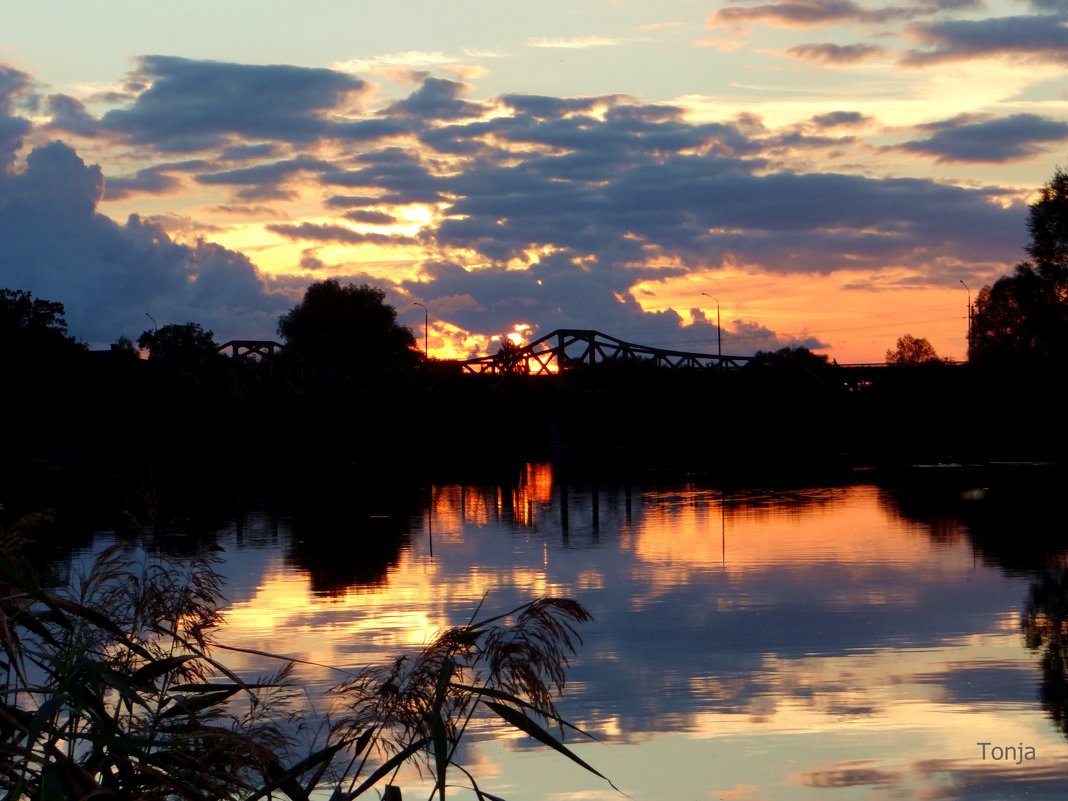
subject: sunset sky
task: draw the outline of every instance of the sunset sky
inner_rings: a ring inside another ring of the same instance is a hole
[[[163,323],[197,321],[217,338],[276,338],[276,322],[311,282],[330,277],[380,286],[422,343],[425,303],[431,355],[464,356],[495,349],[491,339],[525,323],[536,336],[560,327],[591,328],[640,344],[713,352],[718,299],[725,354],[803,344],[846,362],[879,361],[901,333],[928,337],[941,355],[964,358],[967,298],[1025,257],[1027,204],[1058,164],[1068,166],[1068,0],[916,0],[891,4],[828,0],[750,2],[591,0],[405,2],[236,0],[174,4],[11,0],[0,6],[0,285],[65,303],[71,333],[97,347]]]

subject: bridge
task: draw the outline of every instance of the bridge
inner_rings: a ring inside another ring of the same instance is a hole
[[[563,372],[581,367],[610,364],[642,364],[659,368],[680,369],[737,368],[749,361],[752,357],[700,353],[658,348],[630,343],[594,330],[582,329],[558,329],[523,346],[505,346],[496,354],[473,358],[459,362],[466,373],[545,375]]]
[[[459,368],[461,373],[489,375],[554,375],[577,369],[608,365],[644,366],[672,370],[718,370],[739,368],[754,360],[753,356],[723,355],[668,349],[630,343],[592,329],[558,329],[520,347],[507,343],[495,354],[454,361],[430,362],[447,369]],[[274,367],[278,356],[287,351],[282,344],[268,340],[231,340],[218,348],[232,359],[234,367],[227,379],[234,396],[244,394],[248,384],[281,379],[293,394],[303,394],[308,372],[315,373],[315,368],[299,356],[282,363],[282,374],[276,377]],[[916,369],[917,365],[891,365],[879,364],[839,365],[839,379],[848,384],[859,386],[869,384],[880,374]]]

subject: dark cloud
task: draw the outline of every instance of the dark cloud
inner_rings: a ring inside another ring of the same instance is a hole
[[[451,80],[427,77],[419,88],[406,98],[393,104],[383,113],[387,116],[416,117],[422,120],[451,120],[481,116],[484,110],[482,105],[462,100],[460,96],[470,89],[467,85]]]
[[[240,187],[234,191],[234,198],[243,203],[257,203],[288,200],[297,196],[294,191],[285,186],[290,179],[303,174],[313,175],[336,172],[337,168],[330,162],[312,157],[298,156],[290,159],[229,170],[202,172],[195,176],[199,184]]]
[[[411,237],[373,233],[362,233],[341,225],[322,225],[305,222],[296,225],[278,224],[267,225],[265,229],[289,239],[352,244],[371,244],[386,245],[411,244],[417,241]]]
[[[1030,0],[1030,5],[1036,9],[1042,11],[1048,11],[1059,12],[1063,14],[1068,14],[1068,0]]]
[[[1019,114],[999,119],[961,124],[950,122],[936,124],[937,133],[927,139],[910,141],[899,146],[905,150],[931,156],[940,162],[984,163],[1001,163],[1024,159],[1044,151],[1048,143],[1061,142],[1068,139],[1068,124],[1031,114]]]
[[[357,209],[344,213],[345,218],[353,222],[380,225],[387,225],[395,223],[398,220],[393,215],[378,211]]]
[[[321,270],[326,266],[324,262],[315,255],[314,249],[308,249],[303,252],[300,262],[300,267],[305,270],[314,271]]]
[[[350,75],[330,70],[277,65],[257,66],[193,60],[163,56],[145,56],[137,73],[147,86],[129,108],[109,111],[102,119],[103,127],[127,135],[136,143],[150,145],[161,150],[192,151],[227,145],[236,137],[303,142],[322,137],[331,127],[326,116],[365,88],[364,82]]]
[[[420,131],[424,126],[420,120],[412,118],[395,119],[382,117],[375,119],[365,119],[337,122],[330,129],[330,135],[346,142],[366,144],[403,136]]]
[[[335,195],[326,199],[325,206],[332,208],[350,208],[356,206],[360,206],[373,205],[381,202],[380,198],[374,196],[364,195]]]
[[[594,253],[601,263],[621,265],[663,256],[679,259],[691,266],[717,267],[724,263],[758,264],[778,273],[880,268],[892,264],[931,264],[933,257],[987,264],[1015,259],[1020,238],[1019,210],[1000,207],[990,193],[915,179],[877,179],[848,175],[770,172],[764,159],[741,160],[725,155],[717,144],[730,141],[732,151],[759,152],[762,147],[802,142],[803,138],[767,137],[768,145],[744,135],[737,127],[647,123],[649,131],[626,130],[607,119],[599,124],[583,120],[583,131],[568,131],[573,150],[562,156],[531,154],[521,161],[474,160],[460,173],[435,180],[435,186],[453,199],[448,218],[437,228],[436,239],[442,245],[472,249],[497,262],[521,257],[533,246],[550,244],[578,258]],[[501,126],[499,135],[527,141],[561,142],[560,121],[545,121],[548,132],[522,120],[522,136],[515,136],[514,123]],[[662,152],[637,145],[642,138],[666,143]],[[825,146],[837,140],[816,139],[811,143]],[[673,142],[676,153],[667,152],[667,142]],[[487,125],[472,124],[480,134]],[[710,143],[700,155],[701,142]]]
[[[1033,15],[971,20],[952,20],[911,26],[909,32],[929,49],[923,50],[912,50],[901,60],[907,66],[922,66],[983,57],[1001,56],[1024,62],[1050,63],[1061,64],[1068,63],[1068,30],[1061,15]]]
[[[117,200],[136,195],[148,194],[153,195],[166,194],[181,189],[182,182],[167,171],[165,167],[153,167],[140,170],[132,176],[111,177],[107,179],[104,200]]]
[[[323,176],[323,183],[329,185],[384,190],[378,201],[393,203],[433,203],[443,199],[437,187],[441,182],[427,163],[416,153],[398,147],[391,147],[358,156],[355,169],[332,172]]]
[[[134,337],[145,328],[145,311],[161,323],[195,320],[214,330],[220,338],[272,336],[278,316],[292,304],[287,298],[269,292],[262,277],[245,256],[202,240],[189,247],[172,241],[162,226],[133,216],[122,226],[95,211],[105,183],[99,167],[87,166],[69,146],[57,142],[35,149],[27,159],[25,169],[0,181],[0,285],[28,290],[37,296],[64,303],[71,333],[95,344],[113,341],[120,335]]]
[[[220,159],[227,161],[242,161],[260,158],[268,158],[277,155],[280,149],[278,145],[271,143],[262,143],[251,145],[238,145],[224,149],[220,154]]]
[[[647,106],[622,105],[608,108],[602,118],[577,114],[561,119],[542,119],[521,114],[447,128],[453,135],[469,139],[491,136],[497,141],[514,145],[536,145],[545,148],[538,155],[572,156],[575,160],[628,161],[641,157],[656,158],[660,153],[702,148],[715,148],[719,153],[739,155],[753,154],[760,148],[743,131],[740,125],[721,123],[691,123],[684,120],[681,108],[663,105]],[[512,153],[501,153],[508,160],[512,160]]]
[[[15,155],[21,146],[23,138],[30,128],[29,120],[13,115],[16,100],[26,92],[30,85],[29,76],[19,70],[0,64],[0,179],[14,162]]]
[[[786,52],[801,61],[832,65],[852,65],[868,59],[881,56],[885,54],[884,48],[872,45],[859,44],[845,45],[840,45],[829,43],[821,44],[804,44],[789,48]]]
[[[208,172],[195,176],[198,183],[212,185],[277,186],[292,176],[303,172],[320,173],[328,173],[337,170],[330,162],[317,158],[300,156],[296,158],[225,171]]]
[[[576,113],[587,114],[604,102],[614,102],[624,97],[619,95],[583,98],[562,98],[547,96],[524,94],[507,94],[500,97],[501,103],[519,113],[530,117],[544,119],[553,119]]]
[[[87,112],[83,103],[77,99],[63,94],[52,94],[46,100],[47,111],[52,117],[48,127],[54,130],[63,131],[86,137],[96,137],[101,133],[100,121]]]
[[[839,111],[814,116],[811,119],[811,123],[820,128],[855,127],[860,126],[868,123],[872,119],[858,112]]]
[[[215,206],[213,210],[226,214],[230,214],[238,216],[267,216],[275,218],[286,216],[282,212],[277,209],[268,206],[224,204]]]
[[[904,7],[889,7],[878,9],[871,9],[849,0],[788,0],[784,2],[745,6],[730,6],[720,9],[708,17],[708,27],[715,27],[754,23],[760,23],[788,27],[812,27],[850,22],[881,23],[914,16],[915,11]]]

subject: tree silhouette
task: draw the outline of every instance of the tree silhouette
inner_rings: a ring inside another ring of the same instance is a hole
[[[499,364],[501,372],[509,374],[525,374],[529,372],[529,368],[521,347],[510,339],[505,338],[501,340],[500,346],[494,357],[495,361]]]
[[[421,357],[411,330],[397,323],[395,307],[385,303],[385,291],[368,285],[342,284],[336,279],[329,279],[309,285],[301,302],[279,319],[278,332],[288,346],[307,357],[343,370],[372,366],[407,366],[416,363]]]
[[[67,332],[67,325],[64,317],[65,311],[62,303],[33,298],[32,294],[22,290],[0,289],[0,352],[30,358],[72,353],[84,349]]]
[[[1040,198],[1030,206],[1028,225],[1032,243],[1026,249],[1042,277],[1059,285],[1063,291],[1068,274],[1068,174],[1058,167],[1050,181],[1042,187]]]
[[[1068,572],[1063,571],[1058,574],[1047,574],[1031,587],[1026,610],[1021,622],[1025,643],[1033,651],[1041,651],[1042,680],[1040,689],[1042,704],[1061,733],[1068,737]]]
[[[888,364],[915,364],[938,363],[943,361],[938,355],[928,339],[921,337],[915,337],[909,333],[898,338],[894,348],[886,351],[885,359]]]
[[[1026,250],[1033,260],[1018,264],[1012,275],[999,278],[994,284],[983,287],[978,296],[973,320],[969,357],[984,361],[1004,360],[1029,361],[1068,358],[1068,173],[1057,167],[1052,178],[1042,189],[1039,199],[1030,205],[1028,224],[1031,240]]]
[[[818,354],[803,346],[792,347],[788,346],[774,351],[758,351],[747,364],[747,368],[772,368],[782,370],[805,371],[809,372],[824,370],[831,366],[829,358],[826,354]]]
[[[219,344],[215,342],[213,332],[202,328],[198,323],[190,322],[183,324],[169,324],[151,331],[145,330],[138,339],[138,346],[148,350],[150,360],[164,363],[183,368],[193,368],[205,361],[218,356]]]

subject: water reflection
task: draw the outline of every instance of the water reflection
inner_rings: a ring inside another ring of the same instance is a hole
[[[466,621],[481,602],[500,610],[541,594],[571,595],[594,612],[562,711],[612,744],[575,746],[634,798],[940,798],[1059,798],[1068,778],[1068,746],[1065,741],[1067,579],[1054,569],[1063,553],[1045,539],[1002,528],[1008,496],[866,486],[724,491],[696,483],[631,485],[558,478],[547,465],[529,465],[503,483],[442,484],[383,503],[304,502],[301,513],[250,514],[240,529],[216,534],[230,549],[232,592],[227,636],[239,646],[279,650],[319,664],[343,667],[381,661],[426,642],[442,627]],[[521,739],[480,742],[473,758],[493,780],[490,790],[509,799],[618,797]],[[978,741],[1035,747],[1037,759],[1015,765],[982,757]],[[335,672],[304,665],[300,676],[311,688],[335,682]]]
[[[1027,647],[1041,654],[1042,679],[1041,686],[1041,697],[1043,706],[1062,733],[1068,738],[1068,570],[1053,574],[1046,574],[1032,584],[1022,622]]]

